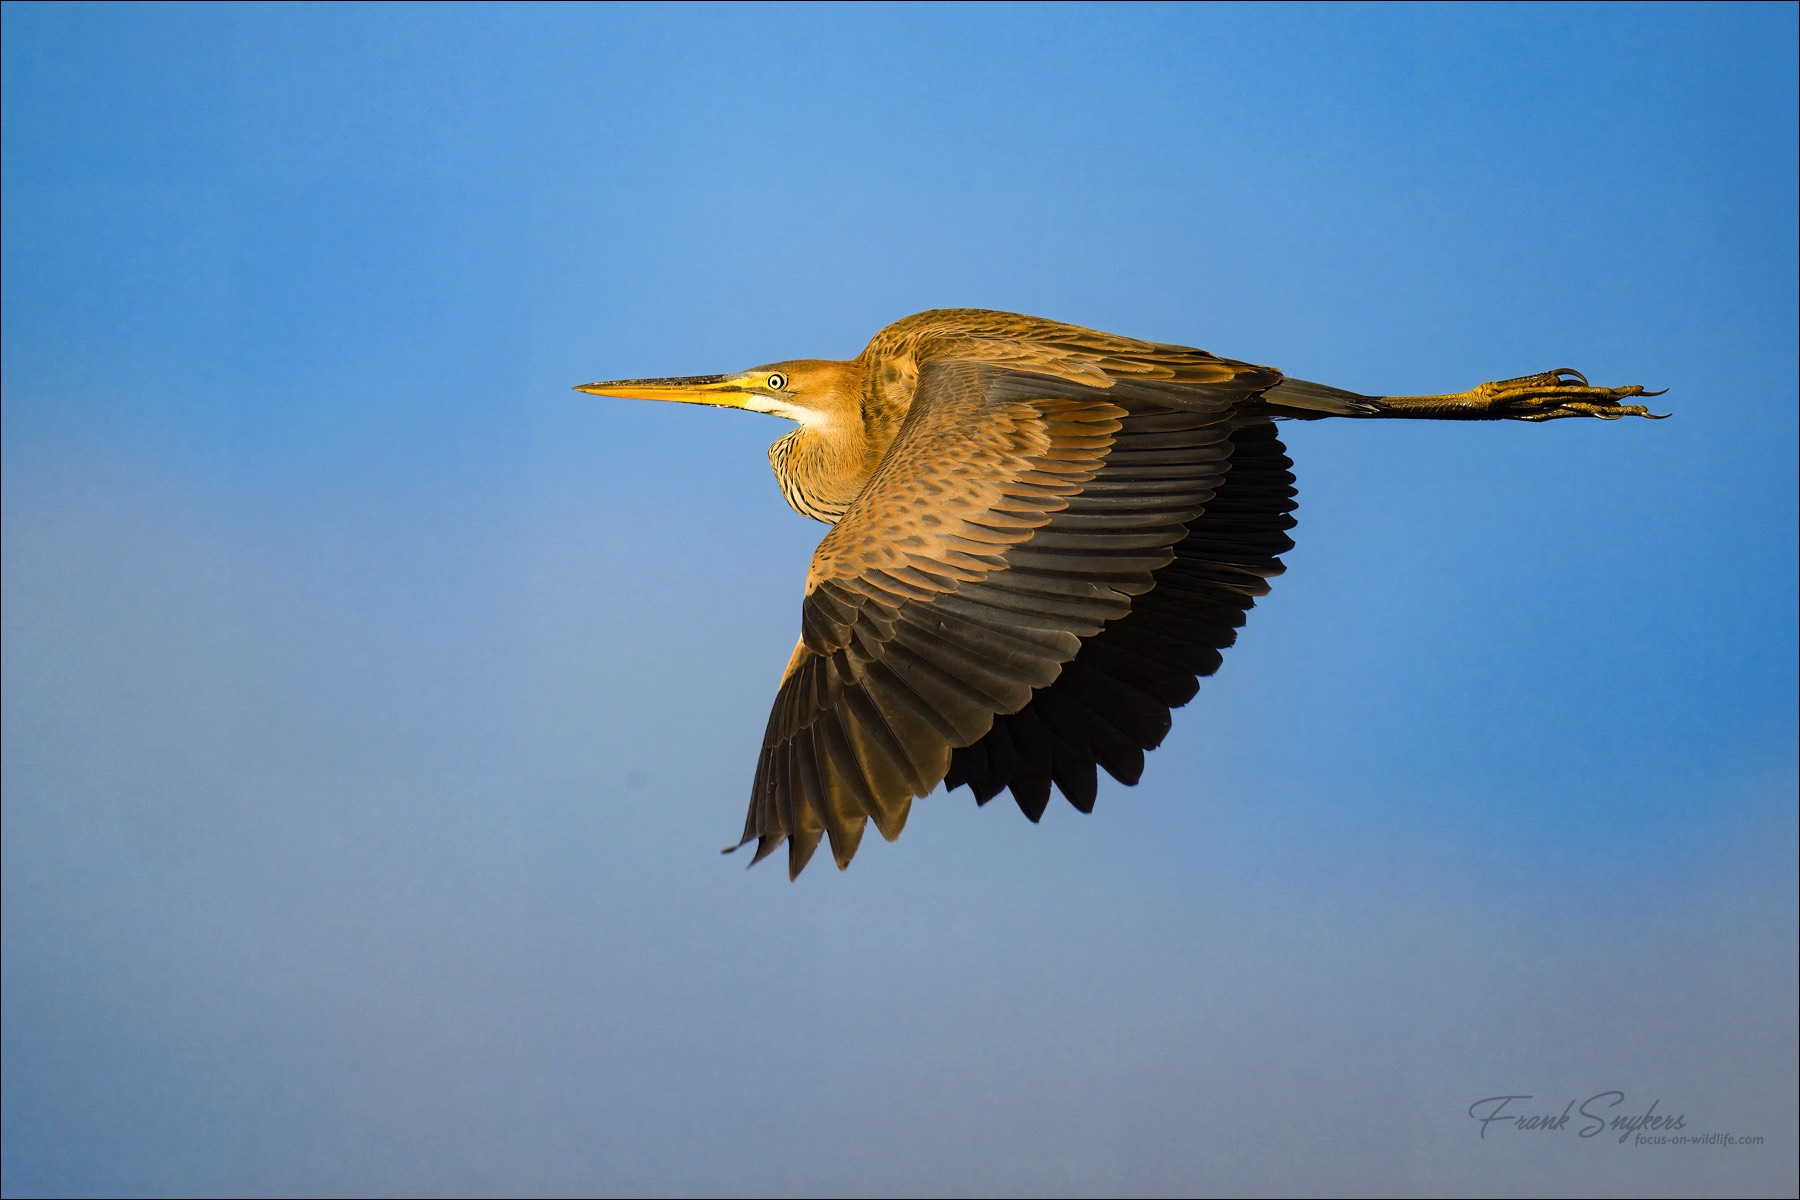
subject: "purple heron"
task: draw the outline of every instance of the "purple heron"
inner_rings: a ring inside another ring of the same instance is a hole
[[[913,801],[941,785],[969,787],[980,804],[1007,790],[1033,823],[1044,814],[1053,786],[1079,811],[1092,811],[1099,768],[1123,784],[1135,784],[1177,709],[1195,696],[1293,546],[1294,476],[1274,420],[1328,418],[1473,420],[1649,417],[1642,387],[1595,388],[1577,371],[1560,369],[1443,395],[1370,396],[1285,377],[1279,370],[1023,315],[959,308],[917,314],[884,328],[853,361],[791,360],[724,375],[582,384],[577,390],[602,396],[695,403],[772,414],[797,422],[768,452],[782,494],[797,512],[830,525],[810,564],[798,643],[782,676],[757,764],[741,846],[756,841],[755,863],[787,843],[790,878],[797,876],[826,837],[840,869],[848,865],[870,820],[888,841],[899,836]]]

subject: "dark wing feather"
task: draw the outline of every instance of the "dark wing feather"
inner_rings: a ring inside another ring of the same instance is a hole
[[[1290,461],[1271,421],[1256,421],[1231,431],[1229,471],[1203,512],[1190,523],[1171,560],[1153,574],[1153,589],[1134,597],[1130,612],[1087,639],[1073,663],[1017,713],[999,715],[982,740],[954,751],[946,785],[968,784],[981,804],[1009,787],[1019,808],[1035,822],[1047,804],[1040,772],[1004,757],[1004,749],[1047,729],[1052,737],[1053,780],[1073,805],[1084,812],[1093,809],[1096,763],[1125,784],[1137,782],[1145,752],[1158,746],[1170,727],[1170,710],[1188,702],[1198,689],[1198,678],[1213,674],[1257,598],[1269,590],[1268,580],[1284,570],[1278,556],[1291,548],[1295,489]]]
[[[1141,644],[1109,644],[1092,666],[1079,658],[1084,643],[1124,617],[1152,590],[1227,473],[1233,407],[1279,378],[1278,373],[1206,357],[1207,379],[1069,377],[1054,358],[1028,370],[955,360],[925,361],[900,431],[864,490],[815,553],[802,615],[802,635],[771,712],[742,840],[757,842],[757,861],[788,842],[790,873],[796,875],[825,836],[840,867],[848,863],[870,818],[889,839],[899,834],[913,798],[926,795],[953,769],[979,791],[1013,785],[1028,813],[1041,813],[1053,781],[1077,804],[1092,804],[1095,761],[1117,776],[1137,777],[1147,725],[1162,722],[1182,683],[1153,664],[1124,668]],[[992,738],[997,716],[1032,712]]]

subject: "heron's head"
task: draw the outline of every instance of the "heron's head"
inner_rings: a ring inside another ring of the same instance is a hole
[[[821,360],[794,360],[761,366],[738,374],[691,377],[624,380],[578,385],[575,390],[596,395],[632,399],[659,400],[743,409],[781,416],[808,426],[829,426],[838,415],[857,411],[860,401],[860,372],[856,363]]]

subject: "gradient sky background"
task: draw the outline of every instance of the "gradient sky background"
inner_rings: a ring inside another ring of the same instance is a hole
[[[1082,7],[7,6],[4,11],[4,1186],[9,1194],[1061,1193],[1783,1195],[1795,1190],[1796,12],[1794,5]],[[784,508],[763,455],[786,424],[754,415],[595,400],[568,389],[589,379],[731,370],[786,356],[848,357],[890,320],[952,304],[1012,309],[1211,350],[1363,391],[1428,392],[1569,364],[1605,382],[1668,386],[1673,421],[1492,426],[1327,422],[1288,429],[1303,499],[1289,571],[1133,789],[1110,787],[1088,818],[1059,803],[1035,829],[1007,803],[922,800],[897,846],[871,839],[846,875],[821,860],[799,883],[716,852],[739,833],[751,768],[820,528]],[[1470,1103],[1512,1093],[1553,1111],[1606,1090],[1762,1146],[1682,1148],[1478,1129]]]

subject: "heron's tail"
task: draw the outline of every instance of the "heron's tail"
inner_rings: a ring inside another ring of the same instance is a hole
[[[1377,415],[1384,407],[1378,398],[1300,379],[1284,378],[1261,396],[1263,402],[1280,410],[1279,414],[1302,419],[1314,419],[1327,416],[1363,417]]]

